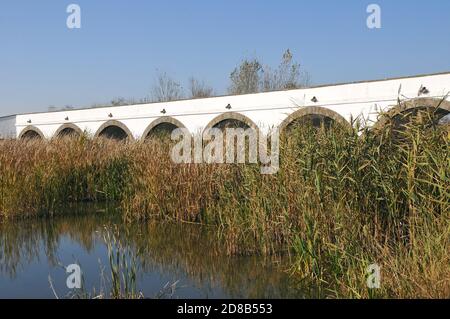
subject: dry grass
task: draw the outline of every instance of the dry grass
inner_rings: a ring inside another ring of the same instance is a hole
[[[127,154],[130,145],[116,143],[112,141],[100,139],[92,141],[83,137],[76,139],[65,138],[48,142],[36,140],[24,141],[0,141],[0,217],[32,215],[42,213],[51,213],[59,206],[68,202],[116,200],[120,199],[127,184],[129,161]]]

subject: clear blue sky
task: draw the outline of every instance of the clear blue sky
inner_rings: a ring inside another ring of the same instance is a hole
[[[103,0],[44,0],[38,1],[2,0],[0,7],[0,116],[13,113],[46,110],[51,105],[61,107],[68,104],[77,107],[107,102],[116,97],[141,98],[148,95],[158,69],[166,71],[185,85],[190,76],[199,77],[213,86],[219,95],[227,90],[229,73],[243,57],[259,57],[265,64],[276,65],[285,49],[290,48],[297,60],[310,72],[314,84],[361,80],[450,71],[450,0],[417,1],[407,0],[338,1],[212,0],[166,0],[162,1],[124,0],[109,1]],[[382,27],[379,31],[366,28],[366,6],[371,3],[380,4],[382,11]],[[81,6],[82,29],[70,31],[66,26],[66,8],[71,2]]]

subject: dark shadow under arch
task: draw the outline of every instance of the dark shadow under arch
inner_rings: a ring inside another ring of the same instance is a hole
[[[337,123],[345,127],[351,127],[350,123],[346,119],[336,112],[326,108],[315,106],[311,106],[309,107],[305,107],[298,110],[289,115],[279,126],[280,133],[287,130],[289,126],[299,121],[308,121],[312,122],[313,126],[321,126],[323,122],[327,127],[333,123]]]
[[[67,123],[60,126],[57,130],[54,135],[55,138],[81,136],[83,133],[83,131],[77,126],[76,125],[71,123]]]
[[[186,128],[184,124],[178,120],[168,116],[164,116],[166,117],[161,117],[151,122],[142,135],[142,140],[144,140],[155,137],[170,137],[170,135],[174,129],[181,128],[185,129]]]
[[[217,139],[217,135],[209,130],[217,128],[222,131],[223,145],[223,151],[221,160],[225,160],[229,163],[246,163],[250,161],[252,147],[256,146],[257,148],[259,139],[262,135],[258,126],[258,125],[245,115],[233,112],[227,112],[217,116],[209,122],[202,132],[203,143],[203,147],[207,147],[209,145],[209,141]],[[229,131],[226,129],[238,129],[228,135]],[[215,149],[210,155],[216,156],[218,154]],[[232,158],[228,158],[229,154],[232,154]],[[241,131],[242,135],[237,132]]]
[[[19,135],[19,139],[23,139],[21,140],[28,139],[26,140],[33,139],[43,139],[45,138],[44,135],[41,130],[34,126],[28,126],[24,128]]]
[[[415,98],[401,103],[393,107],[380,117],[373,127],[375,129],[380,129],[384,127],[390,120],[400,119],[399,122],[401,122],[401,118],[403,118],[420,110],[432,110],[436,118],[436,125],[439,121],[439,120],[450,114],[450,102],[445,99],[429,98]]]
[[[226,112],[216,117],[208,123],[204,130],[204,134],[208,129],[215,128],[219,128],[221,129],[230,127],[233,128],[251,128],[255,130],[259,133],[259,127],[251,119],[246,116],[239,113],[231,112]]]
[[[114,120],[110,120],[101,125],[100,127],[95,134],[94,137],[103,137],[115,140],[121,140],[119,141],[128,140],[132,140],[133,138],[131,131],[130,131],[126,125],[121,122]]]

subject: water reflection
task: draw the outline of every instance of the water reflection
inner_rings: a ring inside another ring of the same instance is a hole
[[[0,297],[37,297],[52,298],[53,294],[49,286],[48,277],[50,275],[57,291],[63,295],[68,291],[65,282],[67,276],[63,267],[75,262],[81,264],[86,290],[99,289],[100,281],[100,268],[105,267],[105,273],[109,273],[108,254],[104,240],[105,232],[114,229],[130,251],[135,255],[139,265],[138,272],[138,288],[148,297],[155,296],[167,282],[180,281],[174,297],[187,298],[277,298],[302,297],[294,288],[289,277],[278,265],[286,265],[284,258],[238,257],[227,257],[215,233],[205,227],[155,222],[130,224],[124,224],[116,212],[111,209],[84,206],[75,213],[46,218],[4,222],[0,224]]]

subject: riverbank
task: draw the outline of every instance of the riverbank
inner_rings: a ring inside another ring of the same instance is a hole
[[[102,139],[90,140],[85,137],[50,141],[0,141],[0,212],[2,219],[51,213],[68,202],[93,201],[111,201],[119,204],[127,221],[158,219],[212,226],[228,255],[272,255],[287,251],[294,256],[292,264],[287,266],[298,284],[312,283],[321,288],[320,294],[325,297],[351,297],[360,298],[379,297],[450,298],[449,214],[450,210],[450,141],[446,129],[423,124],[411,126],[400,134],[388,125],[380,131],[359,135],[354,131],[337,127],[319,129],[307,126],[293,129],[281,142],[280,171],[275,175],[260,175],[259,165],[243,165],[173,164],[169,156],[170,146],[158,141],[146,143],[119,143]],[[368,289],[366,283],[366,267],[374,263],[381,267],[381,289]]]

